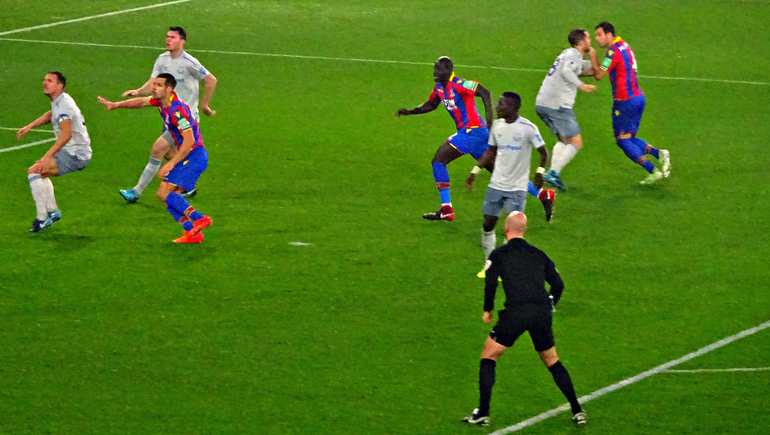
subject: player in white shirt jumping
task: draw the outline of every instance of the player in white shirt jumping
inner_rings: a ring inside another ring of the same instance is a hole
[[[61,213],[57,206],[54,195],[54,189],[50,177],[63,175],[84,169],[91,160],[92,154],[89,137],[82,114],[72,97],[63,91],[66,84],[66,77],[56,70],[46,74],[43,84],[44,93],[51,99],[51,110],[18,131],[16,138],[20,138],[34,128],[51,123],[56,137],[54,144],[28,171],[28,180],[37,211],[36,217],[29,232],[39,232],[61,219]]]
[[[496,110],[498,118],[493,123],[490,130],[489,147],[479,162],[494,158],[494,168],[489,182],[482,209],[484,216],[483,229],[481,241],[486,260],[496,246],[496,235],[494,229],[502,210],[506,216],[514,211],[524,212],[528,190],[531,154],[533,149],[537,149],[542,158],[533,182],[536,187],[542,185],[542,175],[545,171],[544,167],[548,159],[548,154],[538,128],[529,120],[519,115],[522,100],[516,92],[504,92],[499,100]],[[484,268],[476,275],[483,279],[489,263],[487,259]]]
[[[200,108],[203,113],[209,116],[217,113],[208,106],[216,87],[217,79],[195,58],[184,51],[184,45],[186,41],[186,33],[182,27],[170,27],[167,33],[166,44],[167,51],[160,55],[155,62],[150,79],[140,88],[124,92],[122,97],[141,97],[151,95],[154,80],[160,73],[171,73],[177,81],[176,93],[190,108],[195,121],[199,121],[198,103],[199,93],[199,82],[203,81],[205,85],[204,93],[200,103]],[[164,128],[161,135],[153,145],[149,161],[143,171],[135,188],[118,191],[127,202],[135,202],[153,179],[160,169],[163,157],[172,158],[176,150],[173,139],[168,131]],[[195,195],[196,190],[185,193],[186,197]]]

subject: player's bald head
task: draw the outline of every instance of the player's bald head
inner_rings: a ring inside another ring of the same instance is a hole
[[[527,218],[525,214],[521,212],[517,211],[512,211],[506,218],[504,227],[507,239],[522,237],[526,231]]]

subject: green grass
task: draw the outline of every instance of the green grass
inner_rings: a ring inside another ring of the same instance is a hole
[[[554,222],[545,224],[538,201],[528,200],[529,240],[552,256],[567,286],[554,322],[558,351],[582,396],[769,320],[767,263],[770,208],[767,204],[765,127],[770,121],[765,105],[770,86],[693,79],[770,82],[764,54],[770,49],[766,2],[711,1],[566,2],[246,1],[197,1],[1,36],[0,127],[21,127],[51,108],[40,87],[46,71],[62,70],[87,122],[95,155],[87,170],[53,180],[63,220],[40,234],[26,233],[35,212],[24,173],[49,144],[0,154],[0,247],[0,434],[190,433],[343,434],[473,434],[490,432],[457,422],[477,403],[478,357],[489,326],[481,322],[482,284],[475,276],[484,259],[479,244],[485,173],[470,193],[460,187],[473,162],[466,156],[449,166],[457,218],[453,223],[428,223],[419,217],[439,205],[429,166],[434,151],[454,129],[444,112],[397,119],[396,109],[422,104],[432,90],[431,62],[444,53],[454,58],[458,75],[480,81],[497,98],[505,89],[519,92],[525,101],[521,113],[547,132],[534,112],[534,99],[545,71],[565,44],[569,30],[611,20],[635,50],[648,103],[639,136],[672,152],[673,177],[646,188],[637,184],[646,174],[619,151],[611,136],[609,84],[601,81],[595,94],[579,94],[575,108],[586,146],[562,174],[571,191],[557,196]],[[170,241],[181,233],[154,195],[155,181],[136,205],[126,205],[116,191],[134,184],[162,127],[155,110],[106,112],[96,101],[97,94],[112,100],[147,81],[168,25],[183,25],[189,33],[187,47],[220,81],[211,105],[219,113],[200,122],[211,165],[201,179],[194,206],[215,219],[201,246],[175,246]],[[768,372],[659,374],[590,402],[587,434],[761,433],[768,425]],[[501,429],[565,403],[525,336],[499,362],[491,429]],[[0,13],[0,32],[151,4],[136,0],[82,2],[9,0]],[[679,368],[767,367],[770,360],[767,330],[688,362]],[[575,433],[564,414],[522,430],[529,434]],[[49,135],[34,132],[17,142],[13,131],[0,130],[0,149],[40,140]],[[110,46],[52,44],[8,39],[106,44]],[[318,56],[338,59],[278,57],[263,54]],[[352,58],[408,63],[359,62]]]

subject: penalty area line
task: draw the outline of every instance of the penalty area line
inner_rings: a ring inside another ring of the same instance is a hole
[[[381,59],[351,58],[323,56],[256,52],[211,50],[201,49],[187,50],[192,53],[204,53],[264,57],[330,61],[381,64],[432,66],[434,62],[423,62]],[[8,38],[0,37],[0,41],[34,43],[113,48],[123,48],[161,51],[163,48],[156,47],[129,45],[59,41],[52,41],[28,39]],[[721,83],[747,85],[770,86],[770,82],[690,77],[650,76],[644,75],[637,76],[648,79],[664,80]],[[546,69],[521,68],[494,66],[455,64],[456,67],[464,68],[485,69],[504,71],[520,72],[545,73]]]
[[[770,320],[761,324],[720,340],[677,359],[668,362],[634,376],[593,392],[578,399],[581,404],[583,404],[607,394],[640,381],[650,376],[664,372],[675,366],[703,355],[733,342],[741,339],[770,327]],[[517,431],[549,418],[570,409],[569,403],[563,405],[535,416],[511,426],[493,432],[489,435],[501,435]]]
[[[42,144],[55,141],[57,139],[55,138],[51,138],[43,140],[34,142],[22,145],[6,148],[0,149],[0,153],[2,153],[17,150],[26,148],[39,145]]]
[[[97,18],[112,16],[126,13],[167,6],[191,1],[193,0],[176,0],[173,1],[157,4],[116,11],[95,15],[79,18],[67,20],[46,24],[11,30],[3,32],[0,32],[0,36],[29,31],[39,29],[52,27],[60,25],[78,22],[85,21]]]

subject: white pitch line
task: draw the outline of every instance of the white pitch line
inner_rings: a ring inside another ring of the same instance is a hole
[[[681,373],[712,373],[735,372],[747,372],[766,371],[770,371],[770,367],[760,367],[756,368],[736,368],[714,369],[692,369],[688,370],[682,369],[673,369],[665,371],[665,373],[672,373],[676,374]]]
[[[53,130],[45,130],[37,129],[33,129],[29,131],[32,132],[38,132],[53,133]],[[4,130],[17,131],[21,129],[21,128],[4,127],[0,127],[0,130]]]
[[[411,65],[424,66],[432,66],[433,62],[423,62],[392,60],[335,57],[323,56],[270,53],[235,51],[227,51],[198,49],[187,51],[191,53],[204,53],[266,57],[332,61],[365,63]],[[161,51],[163,47],[156,47],[129,45],[58,41],[36,40],[30,39],[4,38],[0,37],[0,41],[36,43],[114,48],[143,49]],[[770,82],[722,79],[687,77],[654,76],[640,75],[638,77],[649,79],[705,82],[770,86]],[[465,68],[488,69],[518,72],[531,72],[544,73],[545,69],[503,67],[496,66],[464,65],[457,64],[457,67]]]
[[[585,403],[609,393],[638,382],[650,376],[664,372],[670,368],[693,359],[738,340],[770,327],[770,320],[755,327],[746,330],[718,341],[686,355],[680,358],[673,360],[629,378],[623,380],[609,386],[595,391],[578,399],[581,404]],[[501,435],[517,431],[549,418],[570,409],[569,403],[563,405],[535,416],[511,426],[493,432],[489,435]]]
[[[192,1],[193,0],[177,0],[169,2],[122,10],[106,13],[68,20],[35,26],[11,30],[10,31],[0,32],[0,36],[51,27],[66,24],[89,20],[97,18],[112,16],[132,12],[161,7]]]
[[[43,140],[34,142],[26,144],[8,148],[0,149],[0,153],[8,152],[11,151],[30,147],[46,143],[51,142],[56,140],[56,138],[50,138]]]

